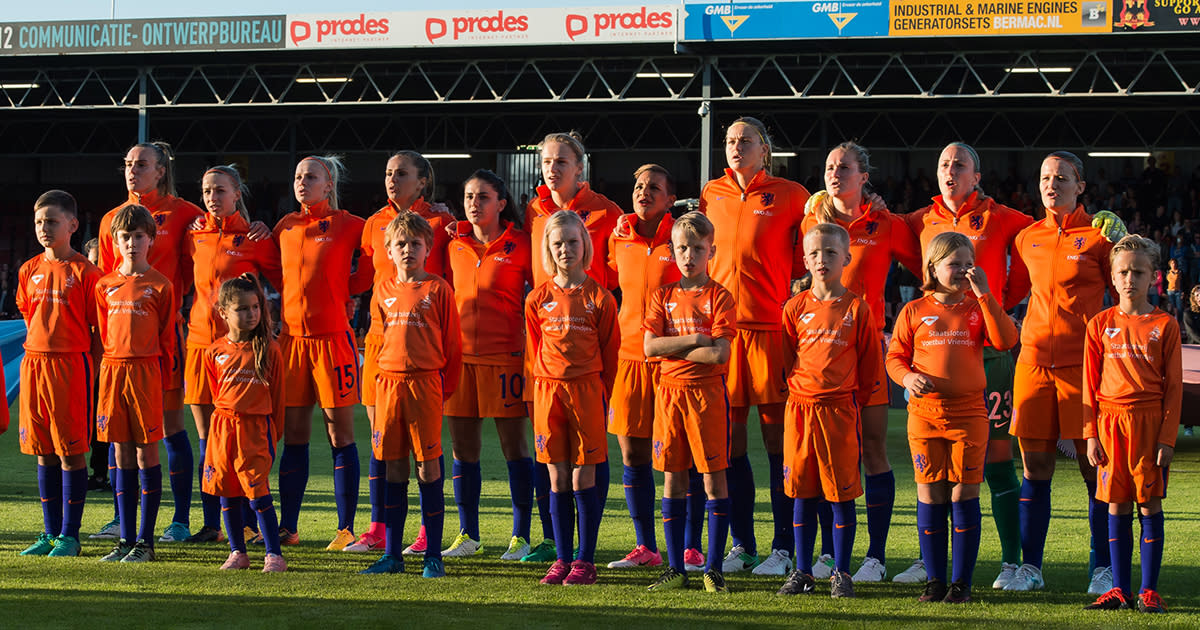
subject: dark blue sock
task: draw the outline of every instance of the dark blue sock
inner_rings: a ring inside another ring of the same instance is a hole
[[[221,503],[219,497],[201,491],[203,522],[203,527],[219,528],[221,519],[222,509]],[[200,477],[197,478],[203,479],[203,472],[207,456],[206,452],[207,444],[207,439],[198,439],[199,453],[197,470]]]
[[[384,491],[377,498],[380,505],[377,511],[382,513],[386,523],[385,546],[385,553],[398,558],[404,548],[404,529],[408,507],[408,482],[384,482]]]
[[[512,535],[529,541],[530,536],[533,502],[533,461],[530,457],[518,460],[507,462],[511,501],[513,513]]]
[[[1112,562],[1113,580],[1113,587],[1121,589],[1128,599],[1132,597],[1132,566],[1133,534],[1132,529],[1133,517],[1132,513],[1120,515],[1108,514],[1108,545]],[[1146,558],[1143,554],[1142,565],[1146,565]]]
[[[252,506],[252,501],[248,501],[242,503],[243,509],[243,523],[256,533],[260,533],[258,530],[258,523],[259,519],[256,511]],[[278,535],[278,525],[276,525],[276,535]]]
[[[1094,567],[1111,567],[1112,562],[1107,539],[1108,503],[1096,500],[1096,480],[1085,480],[1088,495],[1089,507],[1089,526],[1092,548],[1094,555]]]
[[[555,542],[557,557],[559,561],[570,562],[574,555],[575,504],[571,490],[564,492],[551,492],[549,502],[553,532],[552,538]]]
[[[574,495],[578,517],[579,543],[580,552],[579,559],[593,564],[602,512],[602,504],[600,498],[600,490],[597,485],[586,489],[575,491]]]
[[[857,523],[856,509],[854,500],[850,500],[831,504],[834,524],[833,533],[834,555],[837,569],[842,572],[849,573],[850,564],[855,536]]]
[[[869,545],[866,555],[876,559],[881,563],[886,564],[886,546],[895,499],[895,479],[893,471],[890,470],[884,473],[866,476],[864,482],[866,513],[869,541]]]
[[[623,481],[628,509],[633,522],[637,545],[642,545],[651,551],[658,551],[654,522],[654,507],[655,489],[653,473],[650,463],[634,467],[624,466]],[[686,528],[687,520],[686,513],[681,520]],[[681,534],[680,545],[684,543],[685,534]],[[687,499],[682,499],[686,505]]]
[[[1032,480],[1025,478],[1022,483],[1019,510],[1020,515],[1023,563],[1041,568],[1050,518],[1051,484],[1050,480]]]
[[[194,468],[195,464],[188,433],[185,429],[166,437],[164,441],[166,449],[170,485],[173,496],[174,510],[172,521],[190,525],[190,513]]]
[[[309,477],[309,444],[285,444],[280,459],[278,476],[280,500],[280,527],[294,533],[298,532],[298,519]]]
[[[1162,558],[1164,547],[1164,515],[1162,511],[1153,515],[1141,517],[1142,531],[1142,537],[1140,547],[1142,578],[1141,590],[1157,590],[1157,586],[1162,563]]]
[[[346,529],[353,532],[360,484],[360,465],[356,443],[352,443],[343,447],[335,447],[331,448],[334,467],[334,492],[338,518],[338,529]]]
[[[826,555],[833,556],[835,550],[833,540],[833,515],[831,503],[823,499],[819,499],[816,507],[817,513],[817,518],[821,534],[821,554]]]
[[[39,491],[43,513],[45,533],[49,536],[56,536],[61,532],[63,517],[63,488],[62,477],[59,467],[37,465],[37,475]]]
[[[72,471],[62,471],[61,475],[62,491],[62,496],[66,498],[62,519],[61,534],[67,536],[78,538],[86,498],[88,477],[87,467]]]
[[[219,500],[230,549],[234,551],[246,552],[246,544],[244,531],[243,504],[247,499],[240,497],[233,498],[220,496]]]
[[[917,523],[921,555],[925,564],[928,579],[936,579],[945,582],[947,574],[948,539],[947,522],[948,504],[929,504],[918,501],[917,506]]]
[[[110,484],[113,488],[113,495],[114,519],[119,519],[119,503],[116,490],[119,474],[116,462],[115,445],[110,443],[108,447],[108,466],[109,480]]]
[[[118,469],[117,476],[117,482],[114,486],[118,504],[118,518],[120,522],[120,538],[130,544],[136,540],[137,528],[135,520],[139,498],[138,475],[138,469]]]
[[[687,492],[688,510],[687,527],[684,538],[684,549],[701,549],[701,540],[705,518],[708,511],[707,498],[704,487],[703,474],[698,472],[694,466],[689,472],[689,483]],[[728,517],[728,510],[725,516]]]
[[[452,473],[455,498],[459,513],[459,520],[460,530],[465,532],[474,541],[480,541],[479,522],[479,514],[482,479],[480,462],[464,462],[454,459]]]
[[[139,470],[138,475],[141,491],[140,503],[141,515],[140,527],[138,533],[138,538],[152,544],[162,493],[162,469],[161,464],[153,467]]]
[[[555,540],[555,529],[553,525],[553,509],[551,505],[551,488],[547,464],[536,461],[533,465],[533,479],[535,499],[543,532],[543,540]]]
[[[684,554],[684,537],[687,524],[687,499],[669,498],[664,496],[662,500],[662,517],[664,529],[664,541],[666,546],[669,566],[681,572],[685,571]]]
[[[606,504],[609,492],[611,480],[611,469],[607,458],[602,462],[595,465],[595,486],[601,511]]]
[[[279,534],[279,527],[276,513],[271,493],[247,502],[243,502],[243,505],[248,505],[254,512],[260,533],[264,539],[265,552],[281,555],[281,542]]]
[[[740,546],[750,555],[758,554],[753,523],[754,519],[755,491],[753,472],[748,454],[732,458],[728,476],[729,493],[732,500],[731,529],[732,542],[734,546]]]
[[[425,553],[425,558],[441,558],[445,512],[444,481],[444,474],[440,474],[437,480],[427,483],[418,483],[423,519],[426,532],[427,546]]]
[[[953,529],[952,542],[952,581],[965,583],[969,587],[972,583],[973,575],[978,555],[981,537],[981,511],[979,498],[951,503]]]
[[[803,573],[811,575],[813,570],[813,556],[818,526],[817,505],[824,500],[817,498],[804,499],[798,498],[793,500],[793,541],[797,551],[795,558],[796,568]]]
[[[721,499],[714,499],[706,501],[705,508],[708,514],[708,525],[709,531],[708,546],[706,558],[706,571],[721,571],[726,540],[729,528],[732,505],[731,499],[727,498]]]
[[[785,494],[783,480],[783,453],[767,453],[770,487],[770,495],[772,511],[773,535],[771,548],[785,550],[794,556],[791,521],[793,500]]]
[[[371,505],[371,523],[384,523],[386,517],[384,513],[385,497],[383,493],[386,491],[386,466],[372,455],[369,460],[368,473],[368,480],[369,498]]]

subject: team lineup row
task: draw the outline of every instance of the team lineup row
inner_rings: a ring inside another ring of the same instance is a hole
[[[1127,531],[1134,502],[1160,559],[1162,470],[1121,467],[1115,456],[1149,448],[1155,466],[1168,465],[1179,413],[1178,372],[1122,389],[1119,374],[1143,374],[1087,362],[1087,322],[1102,311],[1104,292],[1117,284],[1121,313],[1157,323],[1102,328],[1117,349],[1097,356],[1163,366],[1178,362],[1178,330],[1138,310],[1139,265],[1152,255],[1131,241],[1114,249],[1125,228],[1113,215],[1089,217],[1078,204],[1084,167],[1072,153],[1056,152],[1044,160],[1039,184],[1048,218],[1039,221],[996,203],[979,190],[979,157],[969,145],[950,144],[938,160],[939,197],[913,215],[892,215],[865,189],[871,169],[866,149],[846,142],[829,152],[820,193],[770,175],[770,138],[760,121],[743,117],[726,129],[726,175],[705,185],[700,211],[672,220],[673,179],[655,164],[637,170],[630,215],[582,182],[584,147],[573,134],[551,134],[541,143],[543,184],[521,220],[501,178],[478,171],[464,185],[465,222],[427,203],[433,170],[417,152],[399,152],[387,161],[388,205],[364,221],[337,207],[338,160],[308,157],[297,165],[293,189],[302,208],[271,229],[248,220],[236,169],[215,166],[202,176],[205,212],[174,195],[169,146],[136,144],[125,157],[128,200],[102,219],[97,271],[70,250],[75,202],[62,192],[46,193],[34,209],[39,241],[47,250],[20,270],[19,305],[30,329],[22,371],[21,447],[38,458],[46,531],[26,553],[77,556],[90,403],[50,383],[89,383],[92,326],[104,344],[95,429],[112,447],[117,546],[105,559],[131,562],[154,558],[154,522],[162,484],[156,441],[165,440],[176,513],[161,540],[215,540],[223,513],[232,551],[224,568],[246,568],[243,508],[252,504],[270,571],[284,568],[280,545],[294,544],[307,479],[312,408],[321,407],[332,450],[339,531],[329,549],[385,552],[365,573],[399,572],[410,453],[416,462],[424,526],[409,550],[422,553],[425,576],[443,576],[441,416],[449,421],[460,532],[444,556],[479,552],[480,418],[496,417],[513,494],[513,532],[505,558],[554,562],[543,583],[593,584],[595,540],[608,487],[606,431],[618,437],[637,546],[613,567],[662,564],[655,535],[653,466],[666,473],[662,504],[668,567],[651,589],[682,587],[689,568],[703,570],[707,590],[724,591],[724,573],[745,570],[788,577],[780,593],[811,592],[815,577],[829,577],[834,597],[853,596],[853,582],[883,580],[895,482],[884,448],[887,395],[882,344],[884,282],[894,259],[924,278],[926,294],[899,314],[886,371],[909,391],[909,439],[917,482],[921,561],[896,577],[926,583],[922,600],[969,601],[980,532],[979,484],[987,479],[1002,550],[1002,570],[992,586],[1012,590],[1042,589],[1041,560],[1050,513],[1049,488],[1057,440],[1076,439],[1089,495],[1095,566],[1088,588],[1105,607],[1133,602],[1125,547],[1109,552],[1109,529]],[[757,406],[766,450],[774,527],[770,553],[760,554],[753,530],[754,478],[745,445],[748,408]],[[353,534],[360,477],[352,411],[361,396],[371,422],[371,527]],[[191,404],[199,440],[205,526],[191,537],[188,518],[194,462],[181,411]],[[374,288],[362,376],[346,310],[352,295]],[[870,546],[863,564],[850,576],[856,497],[865,495]],[[282,290],[281,333],[275,344],[260,288],[243,274],[260,275]],[[1139,608],[1166,610],[1155,590],[1158,568],[1144,561]],[[1004,311],[1029,296],[1018,362],[1007,351],[1018,335]],[[1159,405],[1132,435],[1116,407],[1143,410],[1145,400]],[[184,292],[196,290],[185,343],[174,320]],[[266,479],[280,438],[278,521]],[[1019,437],[1025,479],[1016,478],[1010,434]],[[543,543],[529,545],[534,504],[543,524]],[[706,513],[710,531],[706,558],[694,526]],[[537,464],[530,457],[523,419],[532,416]],[[817,522],[832,534],[813,562]],[[812,288],[792,297],[791,281],[808,273]],[[952,575],[947,575],[950,515],[954,526]]]

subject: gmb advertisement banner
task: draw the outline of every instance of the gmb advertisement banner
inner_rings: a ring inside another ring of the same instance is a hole
[[[685,16],[683,20],[685,40],[715,41],[737,39],[772,39],[862,37],[888,36],[888,0],[839,0],[831,1],[799,0],[795,1],[752,3],[720,2],[684,5]]]

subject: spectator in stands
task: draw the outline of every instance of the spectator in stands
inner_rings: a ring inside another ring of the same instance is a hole
[[[8,265],[6,264],[0,266],[0,319],[14,319],[20,316],[15,302],[16,286],[8,269]]]
[[[1184,342],[1190,344],[1200,344],[1200,285],[1192,288],[1189,297],[1189,307],[1183,315],[1183,321],[1185,330],[1184,335]]]

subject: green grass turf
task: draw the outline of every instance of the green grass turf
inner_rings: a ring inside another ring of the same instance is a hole
[[[1160,589],[1171,609],[1168,615],[1084,611],[1088,546],[1083,485],[1072,461],[1060,460],[1054,487],[1054,513],[1045,557],[1047,591],[1032,593],[999,593],[988,588],[998,569],[998,544],[991,524],[987,490],[983,490],[984,536],[976,575],[975,603],[964,606],[916,603],[921,587],[891,583],[858,585],[855,600],[831,600],[823,583],[817,595],[787,598],[774,595],[783,579],[739,573],[726,576],[732,593],[719,597],[695,590],[652,595],[644,591],[658,570],[599,570],[599,586],[572,588],[539,586],[545,566],[498,561],[509,539],[511,517],[506,473],[490,421],[486,421],[481,526],[487,553],[479,558],[447,560],[447,580],[420,579],[418,563],[411,563],[406,575],[359,576],[375,556],[324,551],[335,525],[330,458],[323,444],[313,442],[311,479],[300,524],[302,545],[285,549],[290,571],[281,575],[216,570],[229,551],[224,545],[158,544],[159,562],[136,566],[97,563],[112,543],[85,539],[111,517],[111,497],[90,492],[83,527],[83,557],[74,559],[22,558],[17,555],[42,528],[33,459],[17,452],[14,408],[13,430],[0,437],[0,627],[106,628],[275,627],[299,628],[442,627],[716,627],[792,627],[822,624],[835,627],[1006,628],[1031,627],[1200,627],[1200,553],[1196,541],[1200,540],[1200,440],[1181,437],[1167,501],[1167,540]],[[889,545],[889,576],[905,568],[917,552],[914,487],[904,434],[903,412],[893,411],[888,444],[898,483],[896,508]],[[620,484],[620,460],[615,439],[609,441],[613,478],[597,554],[598,566],[621,557],[632,546],[633,535]],[[757,531],[760,547],[770,546],[769,493],[758,490]],[[754,423],[749,437],[758,481],[765,479],[765,459]],[[368,449],[362,449],[364,476],[357,523],[364,527],[369,517],[365,472]],[[860,502],[855,567],[867,547],[865,515]],[[451,487],[447,483],[447,542],[458,529]],[[407,539],[416,535],[415,487],[413,483]],[[158,520],[160,533],[171,513],[169,491]],[[249,550],[255,566],[261,563],[262,549]],[[366,419],[360,412],[358,435],[366,435]],[[191,521],[201,523],[198,496]],[[535,543],[541,528],[535,515],[533,528]]]

